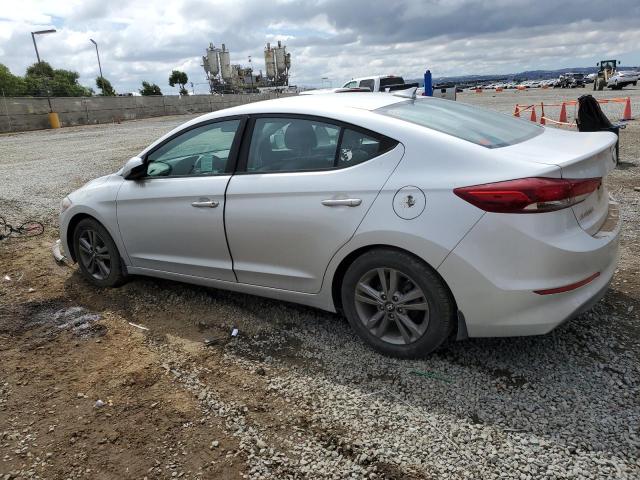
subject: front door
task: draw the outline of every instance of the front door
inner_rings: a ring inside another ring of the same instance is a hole
[[[142,268],[220,280],[235,281],[224,229],[225,190],[232,174],[243,120],[234,119],[203,124],[188,128],[151,151],[146,157],[147,175],[142,179],[125,181],[117,196],[117,219],[124,245],[133,266]]]
[[[234,263],[234,268],[238,282],[315,294],[320,290],[325,270],[332,256],[351,238],[387,179],[403,156],[403,147],[395,141],[367,131],[301,116],[265,116],[255,118],[249,147],[242,157],[240,171],[230,179],[227,195],[226,223],[228,240]]]

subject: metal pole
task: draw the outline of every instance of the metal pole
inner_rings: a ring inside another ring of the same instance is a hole
[[[103,78],[103,76],[102,72],[100,59],[99,55],[98,46],[96,42],[95,45],[96,51],[99,67],[100,77]]]
[[[35,50],[37,58],[38,63],[42,63],[41,62],[38,51],[34,32],[31,32],[31,34]]]
[[[38,62],[39,66],[41,63],[41,61],[37,47],[37,44],[35,38],[35,34],[40,34],[53,33],[57,30],[53,29],[48,30],[43,30],[35,32],[31,32],[33,42]],[[48,83],[45,78],[45,86],[50,113],[53,113],[52,105],[49,92]]]
[[[12,125],[10,116],[8,110],[5,94],[3,88],[2,93],[4,104],[6,114],[9,125],[9,131],[12,131]]]

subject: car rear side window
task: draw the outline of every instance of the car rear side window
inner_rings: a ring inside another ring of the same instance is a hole
[[[358,131],[346,128],[343,133],[339,151],[339,156],[337,162],[337,167],[340,168],[351,166],[364,162],[381,154],[387,147],[384,141],[382,140]]]
[[[542,133],[543,129],[533,123],[506,115],[457,102],[429,97],[391,104],[374,111],[378,113],[423,126],[489,148],[497,148],[516,144],[534,137]]]
[[[246,173],[310,171],[317,171],[349,167],[369,160],[394,148],[398,142],[387,137],[354,127],[342,126],[314,119],[279,117],[262,117],[255,120],[246,166]]]
[[[364,80],[360,81],[359,86],[361,88],[367,88],[371,91],[373,92],[375,83],[373,79],[366,79],[368,80]]]
[[[297,118],[258,118],[255,123],[251,141],[247,166],[248,172],[290,171],[322,170],[334,168],[340,130],[338,126],[322,122]]]
[[[400,85],[404,84],[404,79],[401,77],[385,77],[380,79],[380,91],[384,91],[385,87],[387,87],[395,85]]]

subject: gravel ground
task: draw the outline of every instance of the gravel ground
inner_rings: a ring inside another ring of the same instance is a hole
[[[175,405],[178,394],[191,407],[176,420],[170,414],[142,403],[136,407],[155,428],[129,441],[121,431],[119,439],[94,446],[109,461],[101,463],[88,452],[81,463],[108,478],[127,476],[157,478],[288,478],[491,479],[640,478],[640,242],[640,192],[640,123],[635,121],[621,135],[621,166],[608,177],[609,190],[620,200],[624,223],[619,267],[608,295],[590,311],[542,337],[470,340],[451,343],[424,361],[403,361],[380,356],[360,343],[340,316],[280,302],[153,279],[136,278],[118,290],[100,291],[87,286],[72,269],[60,269],[50,260],[46,241],[26,246],[17,242],[0,245],[0,275],[25,276],[19,289],[0,283],[0,298],[11,312],[0,320],[0,371],[8,380],[0,386],[0,425],[8,425],[0,435],[0,478],[91,478],[91,474],[67,463],[79,447],[63,443],[50,460],[35,461],[47,432],[36,435],[37,408],[29,404],[27,419],[18,414],[20,404],[30,401],[24,378],[16,379],[13,365],[37,366],[46,372],[50,357],[62,352],[72,360],[52,374],[63,391],[68,390],[75,402],[76,391],[109,391],[117,406],[135,394],[110,378],[121,376],[118,360],[98,362],[91,356],[101,347],[117,353],[123,363],[135,366],[144,359],[146,372],[157,368],[162,382],[140,382],[140,395],[162,383],[162,404]],[[112,171],[158,136],[187,118],[168,117],[128,123],[0,136],[0,208],[11,218],[31,216],[53,222],[59,199],[69,190],[96,176]],[[42,333],[19,333],[5,325],[19,318],[42,329],[43,309],[53,301],[86,308],[86,314],[103,316],[91,325],[103,325],[101,341],[58,338],[43,356],[24,342],[42,342]],[[518,94],[551,102],[577,91],[552,91],[462,94],[460,100],[511,113]],[[166,435],[175,431],[161,423],[164,417],[190,434],[180,439],[179,456]],[[127,463],[112,452],[129,449],[150,464]],[[75,386],[87,373],[76,366],[89,363],[94,385]],[[218,455],[199,464],[183,460],[204,452]],[[112,421],[130,425],[132,420],[114,407]],[[238,338],[228,338],[233,326],[241,330]],[[144,324],[148,330],[142,332],[126,323]],[[625,90],[623,94],[640,98],[639,90]],[[59,423],[75,429],[73,417]]]

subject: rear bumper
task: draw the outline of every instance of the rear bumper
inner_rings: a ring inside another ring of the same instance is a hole
[[[613,201],[610,205],[610,217],[598,233],[592,236],[578,228],[567,229],[564,235],[551,235],[538,225],[525,227],[527,220],[510,216],[506,219],[498,214],[486,214],[446,259],[438,270],[450,287],[460,310],[464,316],[469,337],[494,337],[544,334],[571,318],[587,310],[603,297],[610,283],[616,268],[620,227],[617,206]],[[567,292],[545,295],[535,294],[535,290],[549,289],[570,285],[592,276],[597,271],[600,275],[585,285]],[[558,211],[557,221],[567,222]]]

